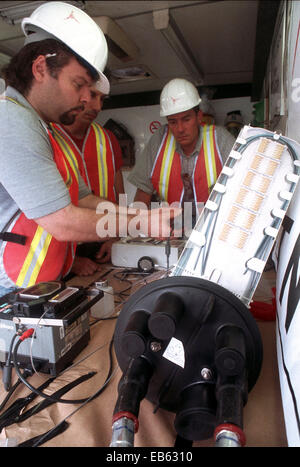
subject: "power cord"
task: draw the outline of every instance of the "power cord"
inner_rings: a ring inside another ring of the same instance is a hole
[[[41,391],[30,384],[24,377],[21,372],[19,368],[17,354],[18,356],[18,351],[19,347],[24,340],[33,336],[34,330],[33,328],[30,328],[21,335],[15,346],[13,350],[13,361],[16,372],[19,378],[30,390],[43,398],[53,402],[59,403],[74,404],[81,404],[87,401],[87,398],[78,400],[74,399],[73,400],[67,399],[57,398],[46,394]]]
[[[51,439],[57,434],[59,434],[67,428],[68,426],[67,420],[89,402],[93,400],[101,394],[105,389],[113,377],[116,373],[119,367],[117,366],[113,371],[113,356],[112,351],[114,336],[112,337],[109,348],[110,365],[106,379],[101,388],[93,395],[85,401],[78,407],[68,415],[60,422],[54,427],[50,430],[39,437],[35,440],[31,447],[37,447],[41,445]]]
[[[14,344],[15,341],[18,336],[18,334],[14,334],[14,335],[11,340],[8,352],[7,358],[5,364],[3,368],[2,378],[4,387],[7,392],[11,389],[12,366],[12,361],[11,363],[12,355],[12,351]]]

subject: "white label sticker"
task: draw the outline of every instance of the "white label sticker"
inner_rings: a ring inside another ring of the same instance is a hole
[[[184,368],[185,364],[185,356],[184,349],[183,345],[181,341],[173,337],[170,341],[163,355],[163,357],[183,368]]]

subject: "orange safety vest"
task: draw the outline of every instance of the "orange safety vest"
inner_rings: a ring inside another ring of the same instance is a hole
[[[72,266],[76,249],[76,243],[58,241],[33,220],[27,218],[24,213],[21,212],[16,215],[5,231],[10,234],[15,234],[24,238],[25,244],[20,244],[13,241],[3,241],[4,246],[3,251],[3,263],[4,269],[7,275],[18,287],[25,288],[40,282],[62,279],[70,270]],[[76,205],[78,204],[78,173],[74,168],[73,161],[65,157],[55,140],[48,130],[49,137],[53,150],[55,163],[70,193],[71,202]],[[15,103],[21,105],[12,99],[5,98]]]
[[[161,144],[155,159],[151,174],[151,180],[154,188],[159,195],[162,201],[166,201],[170,204],[174,202],[182,202],[184,191],[184,187],[181,175],[181,161],[180,156],[176,151],[176,139],[167,125],[164,133]],[[202,127],[203,135],[203,140],[200,151],[196,158],[192,177],[193,189],[196,203],[206,202],[222,168],[222,159],[217,146],[215,126],[211,125],[205,125]]]
[[[52,128],[54,132],[54,136],[64,153],[76,159],[78,164],[79,170],[86,184],[95,195],[116,203],[116,195],[114,187],[115,175],[115,166],[113,149],[107,132],[98,124],[93,122],[90,126],[84,140],[82,151],[76,145],[69,134],[59,125],[55,124],[51,124]]]

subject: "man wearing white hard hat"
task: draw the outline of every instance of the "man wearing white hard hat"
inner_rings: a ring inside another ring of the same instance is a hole
[[[96,209],[102,199],[92,194],[84,182],[71,155],[65,156],[54,138],[50,126],[50,121],[66,125],[72,124],[91,98],[90,88],[100,79],[104,84],[107,80],[103,73],[107,58],[107,44],[103,33],[94,21],[80,9],[63,2],[46,2],[36,9],[29,18],[23,19],[22,26],[26,39],[24,47],[14,56],[3,72],[7,88],[0,102],[0,132],[1,136],[0,155],[0,296],[5,295],[12,288],[25,288],[40,282],[61,279],[71,270],[77,242],[91,242],[100,240],[96,228],[105,215],[97,213]],[[118,231],[122,221],[127,227],[131,219],[126,210],[117,208],[109,210],[108,219],[112,216]],[[149,228],[150,216],[146,209],[142,214],[141,226]]]
[[[135,200],[143,202],[149,206],[154,193],[163,201],[170,203],[179,202],[182,206],[186,203],[192,204],[193,224],[201,207],[205,203],[235,140],[224,128],[211,125],[205,125],[201,123],[202,113],[199,107],[201,99],[195,86],[187,80],[176,78],[167,83],[162,90],[160,98],[160,116],[167,118],[167,123],[154,133],[137,162],[128,179],[137,189]]]
[[[118,140],[112,132],[104,128],[95,121],[103,105],[104,99],[109,95],[110,87],[108,82],[97,81],[90,89],[91,97],[85,108],[76,118],[72,125],[63,125],[56,123],[52,123],[53,134],[62,151],[73,152],[77,159],[80,172],[87,185],[95,195],[113,202],[118,202],[120,194],[124,194],[124,187],[122,173],[122,152]],[[77,246],[76,254],[71,273],[84,276],[90,275],[101,269],[100,263],[109,262],[111,255],[111,247],[114,239],[110,239],[104,242],[85,243]]]

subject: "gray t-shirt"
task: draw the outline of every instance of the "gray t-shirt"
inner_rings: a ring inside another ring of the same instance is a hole
[[[7,87],[6,96],[16,100],[19,104],[6,100],[0,100],[0,227],[1,231],[15,212],[19,209],[29,218],[33,219],[45,216],[64,208],[71,202],[68,190],[57,168],[53,158],[53,150],[48,136],[46,124],[23,96],[13,88]],[[90,192],[81,177],[79,177],[79,198],[87,196]]]
[[[5,230],[13,217],[19,209],[30,219],[46,216],[66,207],[71,203],[69,192],[58,170],[53,158],[53,150],[48,136],[46,124],[23,96],[13,88],[7,87],[6,96],[16,100],[19,104],[0,98],[0,226],[0,232]],[[6,275],[2,261],[3,248],[4,244],[0,239],[0,286],[9,287],[15,285]],[[79,200],[91,193],[79,175]]]
[[[138,188],[148,194],[152,194],[154,190],[151,180],[151,173],[157,153],[161,144],[166,125],[164,125],[157,130],[152,136],[148,142],[143,152],[137,160],[135,165],[128,177],[128,181]],[[216,141],[224,164],[235,142],[235,138],[223,127],[216,126]],[[200,129],[199,136],[193,153],[189,157],[185,156],[180,145],[176,141],[176,150],[179,154],[181,158],[182,172],[191,175],[193,171],[196,155],[198,155],[201,148],[203,136],[203,130],[201,126]]]

